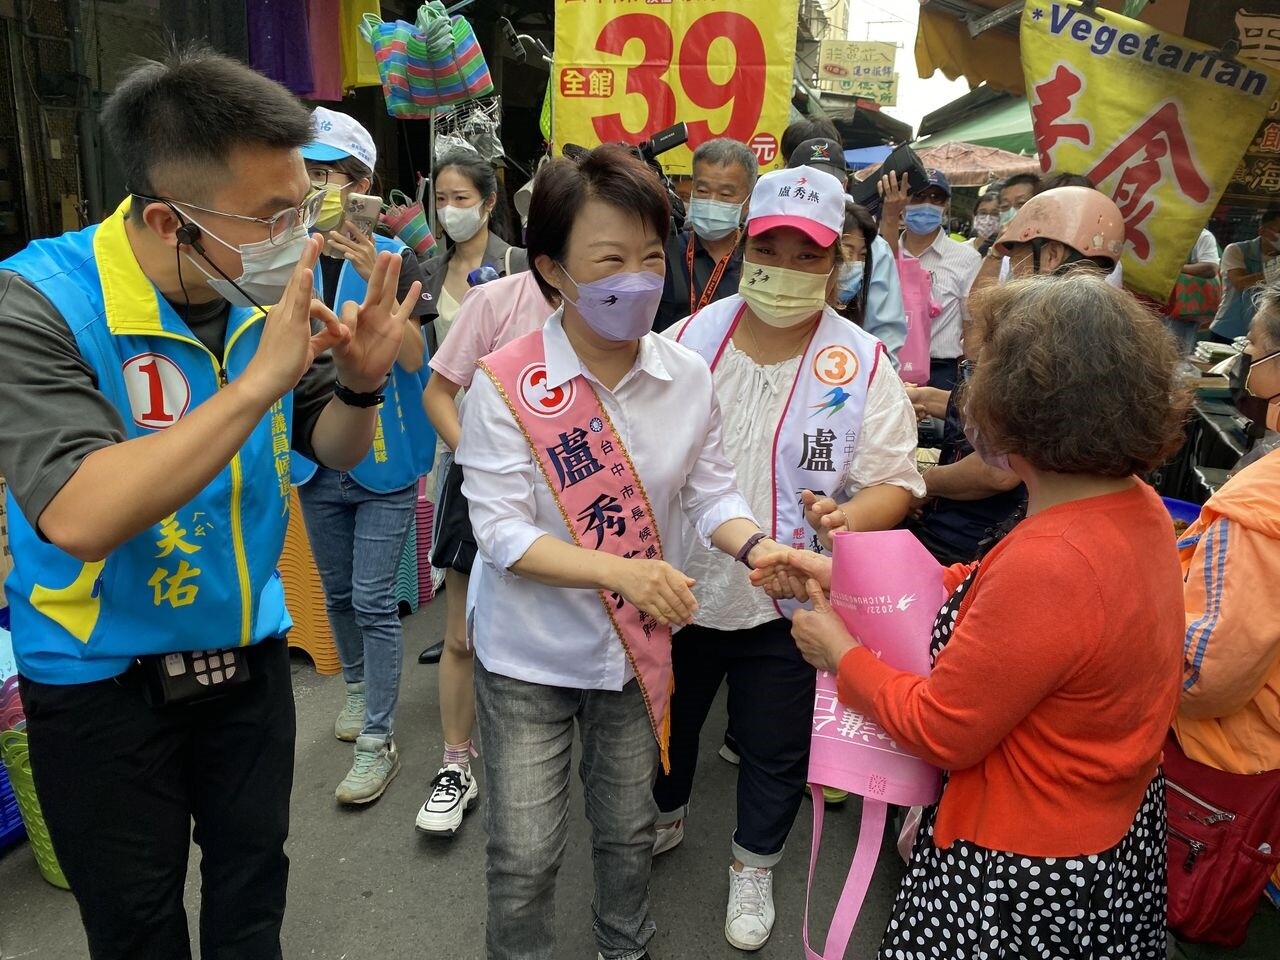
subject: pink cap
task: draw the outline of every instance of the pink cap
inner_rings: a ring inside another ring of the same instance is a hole
[[[820,246],[827,247],[833,245],[842,233],[845,219],[845,193],[839,180],[830,174],[809,166],[800,166],[766,173],[758,179],[750,199],[747,233],[752,237],[778,227],[788,227],[798,229]]]

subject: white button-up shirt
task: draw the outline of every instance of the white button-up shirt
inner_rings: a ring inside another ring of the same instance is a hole
[[[509,572],[537,539],[548,534],[570,544],[574,541],[519,426],[488,376],[476,376],[466,399],[462,434],[456,458],[464,471],[463,487],[479,551],[468,597],[475,653],[488,671],[534,683],[582,689],[620,690],[634,675],[596,590],[553,587]],[[665,560],[680,569],[686,560],[685,518],[707,545],[718,526],[734,518],[753,518],[750,508],[736,487],[733,468],[722,447],[722,418],[707,365],[695,352],[653,333],[641,339],[636,363],[612,391],[602,386],[580,361],[564,332],[559,311],[543,327],[548,390],[564,384],[579,375],[586,377],[604,406],[645,487],[662,540]]]
[[[738,467],[738,484],[757,516],[771,517],[774,509],[774,438],[787,407],[802,357],[796,357],[774,364],[760,365],[729,341],[713,374],[717,394],[724,404],[726,453]],[[841,504],[865,487],[886,484],[902,487],[918,497],[925,496],[925,483],[915,464],[918,434],[915,414],[901,381],[889,364],[878,364],[870,383],[853,459],[829,494]],[[693,591],[700,606],[694,622],[717,630],[745,630],[778,618],[778,609],[763,591],[750,585],[746,568],[721,552],[693,546],[685,572],[698,581]],[[689,320],[663,331],[668,338],[679,336]]]
[[[931,276],[933,298],[941,307],[941,314],[932,320],[930,348],[930,356],[934,359],[953,359],[962,355],[961,343],[965,302],[981,266],[982,258],[973,247],[950,238],[941,228],[931,245],[922,252],[918,259]],[[905,247],[901,247],[905,256],[911,256]]]

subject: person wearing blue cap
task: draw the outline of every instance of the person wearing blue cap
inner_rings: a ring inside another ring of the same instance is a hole
[[[951,390],[957,381],[965,306],[973,282],[982,264],[982,258],[973,248],[948,236],[945,227],[951,196],[951,187],[945,175],[937,168],[928,168],[926,184],[912,195],[907,180],[890,173],[881,180],[880,189],[884,199],[881,234],[897,252],[900,247],[907,255],[917,258],[931,275],[933,299],[941,306],[941,312],[933,321],[930,345],[931,369],[930,385],[945,390]]]
[[[436,437],[419,400],[429,374],[427,350],[420,324],[428,303],[420,294],[406,321],[402,344],[380,407],[373,447],[351,471],[331,470],[295,453],[292,465],[308,533],[325,594],[327,612],[346,683],[346,700],[333,728],[336,739],[355,743],[353,765],[334,793],[339,804],[363,804],[378,799],[399,770],[399,756],[393,738],[403,650],[395,587],[400,559],[415,513],[418,479],[431,467]],[[423,277],[418,259],[401,240],[368,232],[346,217],[347,198],[370,191],[377,155],[370,133],[353,118],[320,106],[311,115],[313,140],[300,149],[313,187],[325,193],[315,227],[326,240],[314,277],[315,295],[336,311],[363,298],[378,253],[389,250],[401,258],[400,289]]]

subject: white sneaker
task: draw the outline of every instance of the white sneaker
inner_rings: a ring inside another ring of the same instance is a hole
[[[384,741],[376,737],[362,735],[356,738],[353,767],[335,790],[337,802],[348,805],[368,803],[379,798],[400,770],[400,763],[396,746],[392,740]]]
[[[682,842],[684,835],[684,826],[683,817],[669,824],[657,824],[653,853],[654,857],[669,851],[677,846]]]
[[[726,938],[731,945],[743,951],[757,951],[769,940],[775,920],[775,912],[772,894],[772,873],[770,869],[745,867],[739,873],[730,865],[730,883],[725,930]]]
[[[453,764],[448,764],[440,769],[432,782],[432,791],[415,818],[417,830],[430,833],[455,833],[462,822],[465,812],[473,806],[478,797],[478,786],[468,767]]]

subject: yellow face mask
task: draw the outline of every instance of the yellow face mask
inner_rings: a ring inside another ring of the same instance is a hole
[[[314,227],[318,231],[327,231],[339,228],[342,224],[345,214],[345,206],[341,187],[325,187],[324,196]]]

